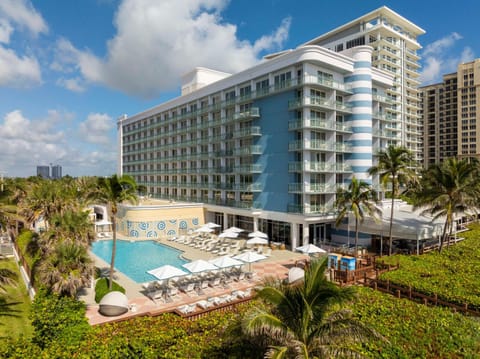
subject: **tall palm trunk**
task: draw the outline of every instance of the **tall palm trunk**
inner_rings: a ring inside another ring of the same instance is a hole
[[[449,220],[447,215],[447,218],[445,222],[443,232],[441,238],[439,249],[439,254],[442,251],[443,245],[445,241],[447,233],[447,229],[449,224]]]
[[[355,221],[355,246],[354,257],[357,258],[358,256],[358,239],[359,235],[358,224],[358,219],[356,216]]]
[[[112,288],[113,278],[115,261],[116,251],[116,213],[112,213],[111,219],[112,225],[112,232],[113,236],[112,249],[111,260],[109,274],[109,289],[111,292]]]
[[[393,223],[394,207],[395,199],[395,175],[393,175],[392,178],[392,193],[390,217],[389,230],[389,256],[393,255],[392,254],[393,239],[392,235]]]

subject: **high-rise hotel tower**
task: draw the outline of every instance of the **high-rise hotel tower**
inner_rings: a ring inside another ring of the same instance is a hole
[[[133,176],[139,184],[146,186],[149,194],[154,198],[203,203],[208,218],[225,227],[234,226],[267,232],[271,239],[293,248],[308,241],[312,243],[330,238],[332,225],[335,221],[335,195],[337,188],[349,182],[353,176],[370,181],[367,170],[374,162],[374,153],[387,144],[391,135],[404,132],[398,128],[400,119],[394,117],[392,89],[407,76],[398,77],[373,65],[374,47],[389,42],[379,35],[377,44],[367,41],[366,45],[352,46],[339,53],[313,43],[266,57],[264,61],[239,73],[227,74],[199,67],[183,77],[181,96],[141,113],[118,119],[119,157],[119,172]],[[381,27],[395,26],[391,29],[403,42],[406,35],[393,24],[407,25],[411,23],[386,8],[378,11]],[[405,51],[416,64],[415,46],[402,43]]]

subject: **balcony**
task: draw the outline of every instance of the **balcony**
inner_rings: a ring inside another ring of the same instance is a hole
[[[346,84],[333,81],[334,80],[324,78],[322,77],[306,75],[303,79],[303,83],[307,85],[318,85],[319,87],[331,89],[347,94],[351,94],[352,92],[351,88],[352,88],[350,84]]]
[[[256,118],[260,117],[260,113],[259,108],[255,107],[253,107],[246,111],[240,112],[235,113],[233,117],[234,120],[240,120],[245,119]]]

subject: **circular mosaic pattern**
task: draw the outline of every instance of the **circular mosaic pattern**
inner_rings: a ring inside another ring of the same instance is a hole
[[[138,226],[141,230],[145,230],[149,228],[149,223],[147,222],[140,222],[138,225]]]
[[[135,238],[139,237],[139,232],[136,230],[131,230],[129,236],[132,237],[137,237]]]
[[[200,223],[199,222],[198,218],[193,218],[192,220],[192,224],[196,226]]]
[[[166,223],[164,221],[160,221],[159,223],[158,221],[157,228],[160,230],[164,230],[166,227]]]
[[[183,221],[180,221],[179,226],[180,229],[186,229],[187,227],[187,222],[185,220],[181,220]]]
[[[147,234],[147,238],[157,238],[158,235],[156,231],[148,231]]]
[[[175,219],[173,219],[168,221],[172,224],[176,224],[177,222],[177,220]]]
[[[172,235],[176,235],[176,231],[174,230],[169,230],[167,233],[167,235],[172,236]]]

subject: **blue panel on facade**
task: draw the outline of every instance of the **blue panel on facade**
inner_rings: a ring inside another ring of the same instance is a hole
[[[260,182],[263,186],[263,190],[255,197],[255,202],[260,204],[260,207],[265,210],[276,211],[286,211],[286,203],[292,202],[292,198],[288,193],[288,184],[294,179],[286,175],[288,171],[289,155],[288,148],[291,134],[288,129],[288,121],[292,119],[292,115],[288,108],[288,101],[295,98],[295,92],[289,91],[264,98],[255,102],[254,106],[259,107],[261,112],[260,124],[262,132],[262,136],[258,144],[262,145],[263,153],[257,163],[261,164],[263,168],[263,173],[259,175],[257,182]]]

